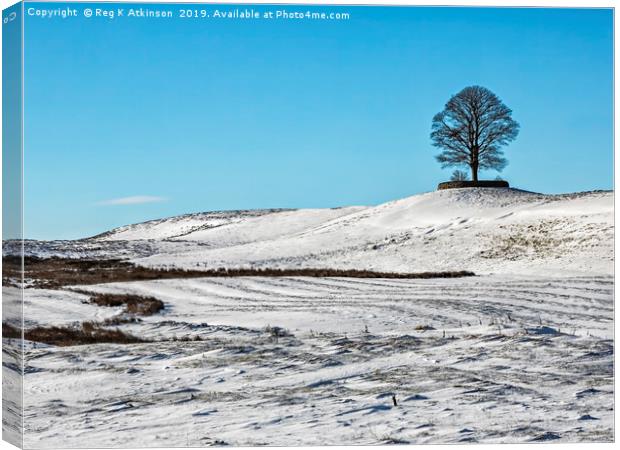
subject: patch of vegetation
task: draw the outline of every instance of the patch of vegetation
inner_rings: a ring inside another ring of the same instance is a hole
[[[126,294],[105,294],[96,294],[90,298],[90,302],[99,306],[116,307],[125,306],[125,312],[131,314],[142,316],[149,316],[155,314],[164,309],[164,303],[159,299],[152,297],[148,297]]]
[[[265,332],[271,336],[272,337],[289,337],[293,336],[288,330],[281,327],[267,325],[265,328]]]
[[[45,327],[41,326],[24,330],[24,339],[31,341],[60,346],[66,346],[105,343],[128,344],[150,342],[117,329],[108,329],[95,322],[85,322],[79,327],[67,327],[55,326]],[[21,338],[21,330],[7,323],[2,323],[2,332],[3,338]]]
[[[59,258],[41,258],[30,256],[24,258],[23,278],[29,280],[28,287],[58,289],[64,286],[97,284],[115,282],[141,281],[180,278],[219,277],[330,277],[408,279],[450,278],[476,276],[473,272],[467,271],[426,272],[411,273],[379,272],[366,270],[301,268],[296,269],[256,268],[225,268],[198,270],[187,270],[176,268],[153,268],[138,266],[132,263],[118,259],[98,260]],[[3,260],[3,284],[13,284],[22,277],[22,259],[18,256],[5,256]]]

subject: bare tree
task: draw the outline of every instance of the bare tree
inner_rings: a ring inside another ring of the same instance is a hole
[[[473,181],[478,181],[478,170],[483,169],[493,169],[500,171],[507,165],[507,161],[503,156],[502,148],[517,137],[519,130],[519,125],[512,117],[512,111],[492,92],[486,88],[479,86],[471,86],[465,88],[457,94],[451,97],[445,106],[443,111],[433,117],[431,137],[433,146],[444,149],[436,158],[443,168],[454,166],[470,166]]]
[[[451,181],[467,181],[468,179],[468,175],[465,171],[459,170],[455,170],[452,175],[451,177]]]

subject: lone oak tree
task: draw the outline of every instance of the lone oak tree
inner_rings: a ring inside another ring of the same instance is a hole
[[[500,171],[507,165],[507,161],[503,156],[502,148],[517,137],[519,130],[519,124],[511,118],[512,112],[492,91],[480,86],[469,86],[450,98],[446,104],[443,111],[433,117],[431,137],[433,146],[444,150],[435,158],[442,164],[442,168],[466,165],[470,167],[473,181],[478,181],[478,170],[483,169],[492,169]]]

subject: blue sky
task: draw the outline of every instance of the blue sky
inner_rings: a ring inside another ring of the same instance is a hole
[[[2,119],[2,206],[2,239],[17,239],[22,238],[22,206],[21,188],[22,184],[21,155],[20,149],[21,143],[21,98],[22,84],[21,69],[19,64],[13,64],[14,61],[19,61],[21,53],[20,37],[22,33],[21,22],[18,18],[19,6],[15,5],[4,10],[2,16],[7,21],[2,28],[3,37],[2,48],[3,69],[2,74],[2,84],[3,88],[2,103],[3,114]]]
[[[80,238],[124,224],[173,215],[210,210],[285,207],[330,207],[355,204],[376,204],[430,190],[449,177],[452,169],[441,170],[434,158],[438,151],[429,142],[431,119],[455,92],[476,83],[492,89],[513,111],[513,116],[521,125],[520,137],[505,150],[510,163],[501,175],[517,188],[550,193],[613,188],[612,10],[597,9],[521,9],[389,7],[285,7],[289,10],[346,11],[352,16],[348,21],[129,19],[84,18],[81,11],[89,5],[77,4],[78,18],[53,19],[25,16],[25,237],[41,239]],[[179,6],[159,5],[152,8],[177,10]],[[255,8],[260,11],[282,9],[275,6]],[[495,171],[482,175],[494,179]]]

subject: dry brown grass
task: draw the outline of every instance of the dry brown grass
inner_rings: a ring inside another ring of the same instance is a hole
[[[417,325],[413,328],[417,331],[421,331],[436,330],[432,326],[424,324],[419,324],[421,325]]]
[[[406,279],[449,278],[475,276],[473,272],[463,271],[402,273],[388,272],[377,272],[365,270],[355,270],[304,268],[294,269],[252,268],[240,268],[232,269],[226,268],[199,270],[163,269],[141,267],[119,259],[100,260],[24,257],[24,277],[31,280],[33,287],[57,289],[63,286],[96,284],[112,282],[140,281],[179,278],[218,277],[249,277],[253,276],[270,277],[333,277]],[[3,283],[9,283],[13,280],[21,278],[21,258],[13,256],[3,257]]]
[[[149,316],[155,314],[164,309],[164,303],[159,299],[152,297],[148,297],[126,294],[106,294],[104,293],[91,296],[90,302],[100,306],[114,307],[125,306],[125,312],[131,314],[142,316]]]
[[[150,342],[117,329],[108,329],[95,322],[85,322],[79,327],[65,327],[55,326],[45,327],[41,326],[30,329],[24,330],[24,339],[31,341],[60,346],[66,346],[105,343],[128,344]],[[2,323],[2,332],[3,338],[21,338],[21,330],[7,323]]]

